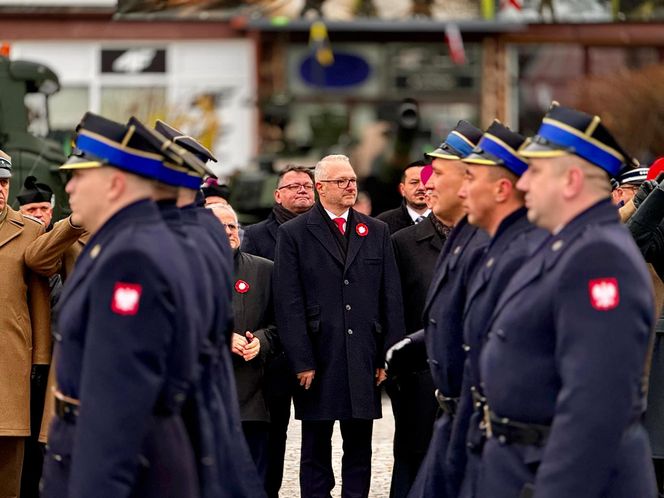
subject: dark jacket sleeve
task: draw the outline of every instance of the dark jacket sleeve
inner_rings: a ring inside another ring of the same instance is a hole
[[[662,261],[664,261],[664,229],[662,223],[664,216],[664,191],[660,188],[656,188],[643,202],[626,224],[645,259],[652,264],[657,269],[662,267]],[[661,278],[663,276],[658,270],[658,274]]]
[[[280,339],[285,352],[294,373],[317,369],[312,344],[307,332],[303,285],[299,269],[299,262],[300,258],[293,235],[282,226],[278,231],[273,278],[273,285],[275,300],[275,317]]]
[[[395,258],[392,242],[387,228],[384,232],[384,261],[382,295],[383,328],[386,332],[385,337],[384,351],[403,338],[405,334],[405,322],[404,317],[400,275]]]

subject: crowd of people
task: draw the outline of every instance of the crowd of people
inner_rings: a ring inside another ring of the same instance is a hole
[[[302,498],[329,498],[336,483],[332,467],[332,433],[337,421],[342,435],[341,494],[344,498],[368,497],[371,483],[373,421],[381,417],[383,387],[391,401],[395,424],[390,498],[610,498],[655,498],[664,479],[660,387],[664,358],[655,325],[663,304],[664,186],[622,148],[598,117],[553,104],[533,137],[525,137],[496,120],[484,131],[462,120],[425,159],[405,165],[399,187],[403,204],[372,218],[367,199],[358,200],[358,177],[347,155],[326,155],[312,168],[293,164],[280,171],[272,211],[264,221],[241,228],[227,188],[216,180],[208,165],[217,158],[197,141],[160,120],[152,129],[133,117],[123,124],[87,112],[76,129],[75,149],[60,170],[70,175],[66,188],[72,215],[54,223],[52,189],[31,175],[24,180],[16,211],[8,205],[12,173],[11,157],[0,151],[0,283],[2,295],[0,366],[0,497],[88,498],[93,497],[254,498],[280,496],[291,406],[302,428],[298,478]]]

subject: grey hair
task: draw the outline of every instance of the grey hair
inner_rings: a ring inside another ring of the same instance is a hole
[[[316,164],[314,173],[315,181],[317,182],[322,179],[327,179],[325,178],[327,171],[327,164],[331,162],[344,162],[350,165],[350,160],[347,156],[339,154],[329,155],[324,157]]]
[[[238,221],[238,218],[236,213],[233,208],[229,205],[220,203],[213,203],[215,204],[210,204],[206,206],[207,209],[211,209],[213,211],[225,211],[231,213],[234,217],[237,225]]]

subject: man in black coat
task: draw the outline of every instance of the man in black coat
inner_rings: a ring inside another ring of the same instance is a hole
[[[239,247],[238,219],[233,209],[227,205],[213,205],[212,210],[223,226],[234,254],[234,272],[235,278],[232,304],[233,302],[234,323],[231,350],[233,354],[233,365],[240,406],[243,431],[260,477],[264,480],[266,473],[270,415],[264,393],[264,365],[275,348],[277,339],[274,318],[272,294],[272,261],[242,252]]]
[[[427,163],[420,160],[407,165],[403,172],[399,186],[399,191],[403,198],[402,204],[398,207],[384,212],[377,216],[378,219],[387,223],[391,234],[393,234],[402,229],[420,222],[424,220],[429,214],[430,210],[426,203],[424,183],[420,180],[420,174],[423,168]]]
[[[296,418],[302,420],[302,441],[300,471],[301,495],[309,498],[328,497],[335,484],[331,461],[331,438],[335,419],[339,421],[344,444],[342,467],[342,496],[367,497],[369,492],[371,473],[371,447],[373,420],[381,417],[380,383],[384,380],[384,350],[404,335],[401,293],[398,273],[387,226],[381,222],[355,212],[352,207],[356,199],[356,175],[347,157],[336,155],[323,158],[316,166],[315,178],[320,200],[308,213],[282,225],[278,232],[274,274],[276,318],[282,344],[300,385],[294,397]]]
[[[394,449],[394,462],[390,494],[391,498],[406,497],[428,448],[438,406],[432,394],[435,389],[426,359],[423,354],[419,361],[408,362],[400,370],[396,364],[390,366],[386,390],[391,399],[395,422]],[[423,328],[422,313],[427,292],[439,254],[450,230],[431,212],[423,222],[403,229],[392,235],[396,260],[400,272],[407,334],[413,333]],[[437,196],[429,182],[432,172],[431,166],[425,166],[421,173],[422,182],[427,186],[427,207],[431,207]]]
[[[309,210],[314,205],[314,179],[311,169],[291,164],[280,173],[277,188],[274,193],[275,205],[267,219],[246,228],[241,246],[242,252],[274,260],[277,232],[281,224]],[[280,352],[267,366],[265,392],[271,417],[266,482],[266,489],[269,498],[277,498],[282,483],[287,433],[291,410],[292,388],[292,373],[289,368],[284,353]]]

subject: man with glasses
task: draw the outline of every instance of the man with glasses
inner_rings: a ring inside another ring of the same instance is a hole
[[[378,215],[377,218],[387,223],[392,234],[406,227],[419,223],[425,219],[431,211],[427,205],[425,195],[425,187],[420,178],[421,171],[427,163],[421,160],[408,164],[403,172],[399,186],[399,191],[403,198],[402,204],[398,207],[384,212]]]
[[[314,179],[311,169],[296,165],[289,165],[280,173],[277,188],[274,193],[275,203],[272,211],[266,220],[246,228],[241,246],[242,252],[274,260],[277,232],[280,225],[309,210],[314,205]],[[277,498],[282,483],[288,424],[290,417],[292,393],[292,374],[283,353],[273,359],[267,367],[265,391],[271,417],[266,484],[266,489],[270,498]]]
[[[274,272],[275,306],[277,325],[283,346],[300,385],[294,396],[296,418],[302,420],[302,440],[300,470],[301,495],[308,498],[328,497],[335,484],[331,460],[331,440],[334,422],[339,419],[343,439],[342,496],[367,497],[370,489],[373,420],[381,417],[380,383],[384,380],[384,350],[404,335],[404,327],[400,283],[387,225],[353,210],[357,192],[356,175],[346,155],[332,155],[322,159],[315,168],[315,184],[320,200],[309,212],[281,226],[278,232]]]
[[[264,391],[265,362],[273,349],[273,344],[276,339],[272,294],[272,261],[241,251],[238,230],[238,221],[236,213],[230,205],[214,204],[209,207],[223,226],[233,251],[234,281],[232,302],[234,322],[231,344],[234,371],[239,401],[243,432],[263,485],[265,480],[267,465],[270,417]]]
[[[634,195],[641,185],[647,178],[648,172],[648,168],[637,168],[629,168],[622,172],[616,177],[613,189],[611,195],[613,203],[620,207],[624,206],[629,200],[633,199]]]
[[[242,247],[243,251],[273,260],[276,241],[276,236],[279,225],[309,210],[314,205],[314,183],[313,174],[310,169],[302,166],[290,165],[280,173],[277,187],[274,193],[275,205],[272,211],[266,220],[246,228]]]

